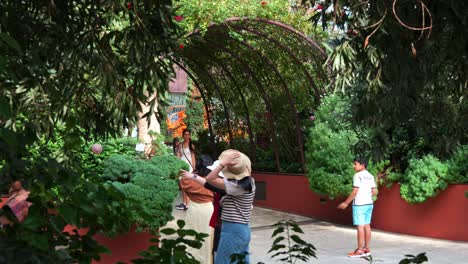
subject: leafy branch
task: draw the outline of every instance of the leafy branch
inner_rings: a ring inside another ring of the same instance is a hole
[[[316,248],[311,244],[305,241],[298,236],[297,233],[304,234],[302,230],[296,222],[292,220],[283,220],[272,226],[276,228],[272,234],[272,238],[276,237],[273,243],[271,248],[267,253],[276,252],[271,257],[287,263],[294,263],[298,260],[306,262],[312,257],[316,258]],[[285,236],[281,235],[285,232]]]
[[[400,261],[399,264],[405,264],[416,263],[418,264],[423,263],[428,261],[428,259],[426,255],[425,254],[427,253],[421,253],[416,256],[412,255],[405,255],[405,257],[408,257]]]
[[[189,247],[200,249],[204,240],[208,235],[203,233],[199,233],[190,229],[183,229],[186,223],[182,220],[178,220],[177,225],[178,229],[169,228],[165,228],[159,231],[161,232],[155,234],[155,238],[150,241],[156,244],[151,246],[145,251],[140,254],[143,258],[132,260],[133,263],[138,264],[169,263],[173,264],[177,263],[190,264],[196,264],[201,263],[193,257],[194,256],[187,251],[188,246]],[[168,238],[160,239],[161,234],[168,236],[177,235],[175,238]]]

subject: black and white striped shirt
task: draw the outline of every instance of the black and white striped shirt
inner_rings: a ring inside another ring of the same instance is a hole
[[[255,195],[255,182],[253,178],[249,177],[252,188],[251,192],[245,190],[237,184],[237,181],[230,181],[224,178],[225,188],[227,193],[222,202],[222,213],[221,218],[223,221],[227,221],[236,223],[249,224],[251,218],[252,206]]]

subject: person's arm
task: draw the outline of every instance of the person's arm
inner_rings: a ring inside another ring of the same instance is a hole
[[[216,187],[221,189],[223,190],[227,189],[225,187],[224,180],[218,177],[219,174],[225,166],[230,165],[232,165],[234,160],[235,159],[240,157],[240,153],[233,153],[229,155],[226,155],[224,159],[219,161],[219,166],[215,168],[207,175],[205,179],[211,184]]]
[[[205,178],[207,182],[208,182],[215,187],[221,189],[221,190],[225,190],[225,186],[223,178],[219,178],[218,176],[224,167],[220,162],[220,166],[217,167],[210,172]]]
[[[213,192],[220,193],[222,195],[226,194],[225,190],[218,188],[208,182],[205,182],[204,187],[205,188],[212,191]]]
[[[204,178],[197,175],[184,170],[182,170],[182,174],[181,174],[184,178],[191,179],[195,181],[199,184],[203,186],[206,182],[206,180]]]
[[[377,185],[376,187],[376,183],[374,180],[372,183],[372,196],[376,196],[378,192]]]
[[[359,190],[359,188],[358,187],[354,187],[352,192],[345,201],[341,203],[338,207],[340,209],[346,209],[351,202],[353,201],[357,194]]]
[[[207,189],[214,192],[224,193],[226,192],[222,189],[218,188],[215,186],[206,181],[205,178],[202,177],[198,175],[190,173],[190,172],[183,170],[182,175],[184,178],[191,179],[195,181],[202,186]]]
[[[178,159],[182,158],[181,157],[181,148],[180,144],[179,144],[176,149],[177,154],[176,154]]]
[[[195,170],[196,163],[195,152],[195,148],[193,144],[192,145],[192,149],[191,154],[192,164],[191,162],[192,166],[192,169]]]

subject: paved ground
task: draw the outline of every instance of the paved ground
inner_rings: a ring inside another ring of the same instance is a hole
[[[364,259],[350,259],[346,257],[347,252],[355,249],[356,245],[356,232],[353,227],[343,226],[319,221],[306,217],[255,207],[253,212],[253,216],[251,226],[252,230],[251,251],[251,263],[256,264],[261,261],[266,264],[273,263],[271,264],[280,263],[271,259],[267,253],[271,246],[272,241],[271,236],[274,229],[271,225],[283,219],[292,219],[299,223],[305,234],[301,236],[305,241],[313,244],[317,249],[317,259],[312,259],[307,263],[334,264],[351,264],[370,263]],[[397,263],[403,258],[405,254],[411,254],[415,255],[419,253],[425,252],[429,259],[428,263],[439,264],[457,264],[468,263],[468,243],[424,238],[391,233],[373,230],[373,241],[371,249],[373,253],[374,263]],[[175,219],[183,219],[185,214],[183,211],[174,210]],[[295,263],[304,263],[299,261]]]

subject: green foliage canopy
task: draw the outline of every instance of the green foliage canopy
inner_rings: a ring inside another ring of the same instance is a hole
[[[290,25],[308,34],[314,31],[303,12],[290,12],[290,5],[288,1],[280,0],[275,0],[263,1],[267,4],[262,4],[262,1],[254,0],[241,0],[208,1],[188,0],[175,0],[174,4],[179,15],[183,16],[183,20],[180,24],[182,29],[186,34],[200,28],[203,32],[211,23],[220,23],[229,18],[234,17],[265,18],[280,21]]]
[[[468,105],[466,101],[468,88],[468,67],[466,55],[467,38],[465,33],[467,25],[468,5],[466,1],[449,0],[445,1],[430,0],[426,1],[380,1],[376,0],[360,1],[327,1],[323,3],[324,11],[317,14],[313,19],[326,27],[332,24],[342,30],[344,34],[337,40],[338,46],[331,50],[329,61],[336,75],[335,89],[347,95],[350,99],[353,127],[365,126],[374,130],[374,138],[369,146],[374,158],[383,160],[388,153],[405,168],[405,162],[411,158],[407,155],[410,151],[418,157],[431,153],[440,159],[447,159],[459,145],[468,143],[466,130]],[[394,144],[394,142],[408,142],[408,144]]]
[[[83,149],[82,139],[120,134],[122,127],[136,119],[141,102],[146,102],[148,96],[156,92],[164,93],[172,73],[172,66],[167,59],[177,47],[178,29],[173,20],[174,15],[170,0],[130,1],[0,1],[0,115],[0,176],[2,188],[15,179],[24,179],[31,192],[29,199],[32,203],[25,222],[0,230],[2,261],[9,263],[89,263],[105,250],[91,238],[98,232],[112,233],[129,231],[131,224],[126,194],[113,186],[88,175],[99,170],[86,171],[77,153]],[[58,157],[50,151],[37,151],[33,144],[47,144],[60,126],[58,145],[63,140],[62,156]],[[68,224],[80,228],[89,228],[88,234],[81,236],[61,232]]]
[[[0,6],[0,78],[1,124],[15,128],[15,121],[20,114],[26,116],[29,122],[33,123],[39,132],[49,132],[58,124],[63,124],[70,138],[82,133],[88,134],[94,132],[99,134],[118,133],[123,125],[135,120],[140,101],[146,101],[147,96],[155,92],[165,92],[172,69],[170,63],[163,57],[173,54],[171,50],[176,49],[178,34],[169,0],[139,2],[115,1],[63,1],[56,3],[52,1],[1,1]]]

